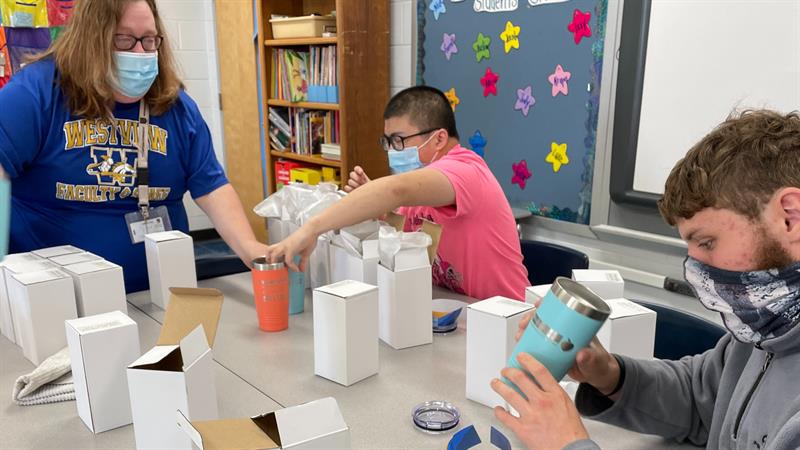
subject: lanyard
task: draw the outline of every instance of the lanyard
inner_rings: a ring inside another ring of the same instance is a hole
[[[139,138],[137,144],[137,175],[138,197],[138,206],[144,220],[149,219],[149,175],[148,171],[149,127],[149,108],[143,98],[140,102],[139,119],[138,130],[139,128]]]

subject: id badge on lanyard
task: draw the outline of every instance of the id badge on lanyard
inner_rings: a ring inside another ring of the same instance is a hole
[[[149,135],[148,131],[149,125],[149,109],[144,99],[140,103],[139,122],[138,126],[139,132],[139,137],[137,145],[137,167],[138,207],[137,211],[125,214],[125,219],[132,243],[137,244],[143,242],[146,234],[172,230],[170,219],[166,205],[153,208],[149,206],[149,182],[148,161]]]

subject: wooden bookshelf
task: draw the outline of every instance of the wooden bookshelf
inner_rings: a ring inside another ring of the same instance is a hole
[[[383,110],[389,98],[389,0],[258,0],[257,5],[259,41],[265,45],[257,45],[262,92],[266,104],[261,118],[263,129],[269,131],[268,107],[295,107],[316,110],[339,111],[341,161],[324,160],[320,155],[307,156],[272,149],[267,154],[266,167],[269,193],[275,192],[274,162],[281,158],[308,163],[313,166],[335,167],[340,169],[343,183],[355,165],[362,166],[372,179],[389,174],[387,156],[377,143],[383,132]],[[339,104],[301,102],[295,103],[271,98],[272,52],[275,48],[310,45],[336,45],[339,88]],[[335,9],[337,18],[337,37],[321,38],[274,39],[269,21],[272,14],[299,16],[315,13],[328,14]]]
[[[332,160],[323,158],[321,155],[302,155],[290,152],[272,149],[270,153],[273,157],[287,159],[295,161],[304,162],[322,166],[341,168],[341,161]]]
[[[284,100],[274,99],[269,99],[266,104],[270,106],[286,107],[303,108],[310,109],[327,110],[338,111],[340,108],[338,103],[326,103],[304,102],[292,102]]]
[[[320,37],[318,38],[301,38],[279,39],[271,39],[265,40],[265,46],[270,47],[306,46],[309,45],[323,45],[338,44],[338,37]]]

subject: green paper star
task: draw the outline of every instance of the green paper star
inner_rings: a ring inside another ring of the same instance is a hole
[[[486,36],[479,32],[479,33],[472,47],[475,53],[476,61],[479,62],[483,59],[490,59],[490,53],[489,46],[491,39],[489,36]]]

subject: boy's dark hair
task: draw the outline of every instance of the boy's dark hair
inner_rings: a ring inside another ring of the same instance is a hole
[[[427,86],[414,86],[401,91],[391,98],[384,111],[384,119],[399,117],[407,115],[412,124],[422,130],[444,128],[452,138],[459,138],[456,126],[454,113],[449,101],[441,91],[435,88]]]

